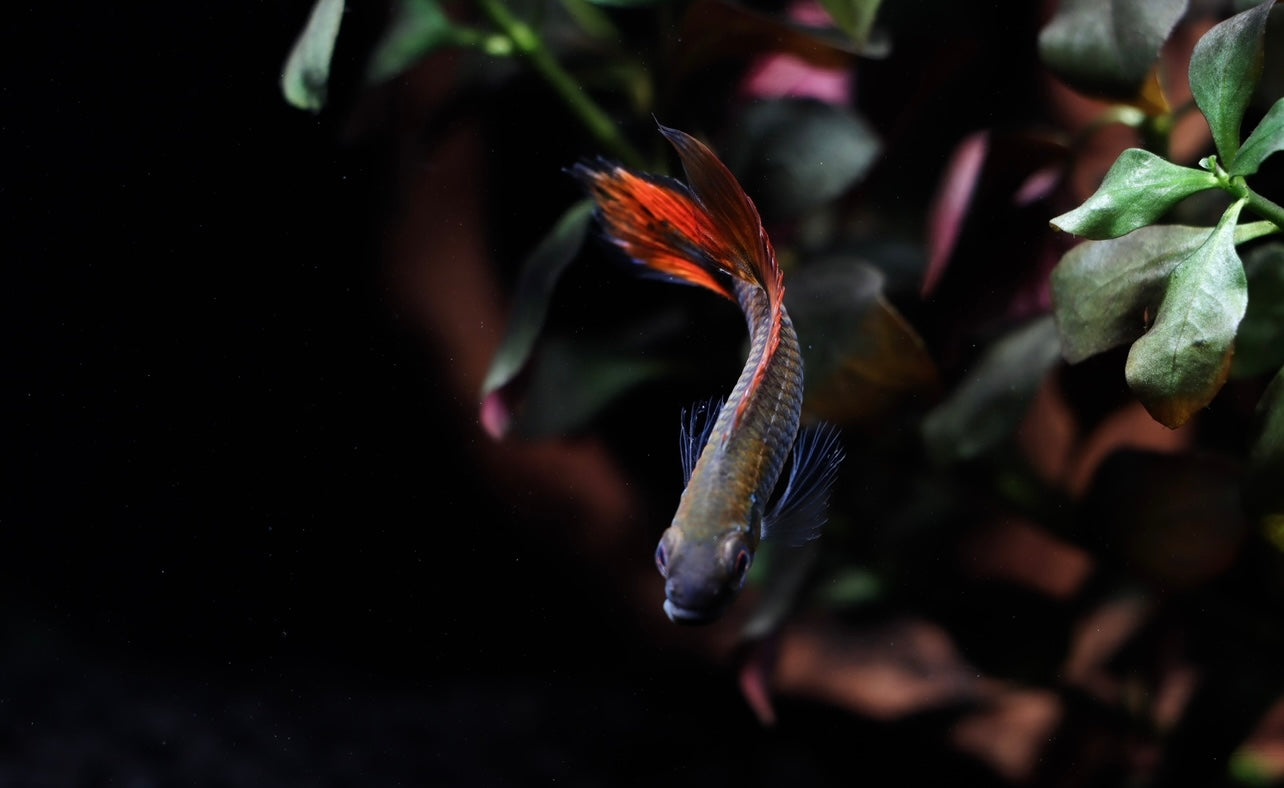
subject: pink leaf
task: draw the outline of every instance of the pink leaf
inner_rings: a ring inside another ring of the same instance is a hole
[[[777,51],[757,57],[752,61],[741,84],[740,93],[752,99],[795,98],[812,98],[829,104],[844,105],[850,103],[853,95],[853,72],[848,66],[826,67],[786,51]],[[819,27],[833,25],[828,13],[816,0],[795,0],[787,9],[786,15],[792,22]]]
[[[740,690],[762,725],[773,726],[776,720],[768,682],[775,665],[777,646],[774,636],[767,639],[751,643],[746,648],[740,667],[738,677]]]
[[[946,169],[930,210],[929,221],[929,259],[921,290],[923,295],[930,293],[942,276],[961,232],[968,208],[989,149],[989,131],[978,131],[968,136],[957,146]]]
[[[512,413],[500,389],[492,392],[484,397],[480,409],[480,422],[485,432],[493,439],[500,440],[506,436],[511,425],[512,419]]]

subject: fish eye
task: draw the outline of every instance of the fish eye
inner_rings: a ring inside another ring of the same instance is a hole
[[[723,541],[721,548],[721,562],[729,582],[737,588],[743,587],[749,569],[752,563],[752,554],[746,541],[738,535],[730,537]]]
[[[662,576],[667,577],[668,573],[668,553],[666,547],[666,539],[662,538],[657,546],[654,557],[656,566]]]
[[[745,576],[749,574],[749,568],[754,562],[754,553],[750,552],[749,545],[742,534],[728,534],[719,549],[721,554],[719,560],[729,584],[733,584],[737,588],[742,588],[745,583]]]

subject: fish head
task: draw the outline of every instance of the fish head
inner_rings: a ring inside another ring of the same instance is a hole
[[[681,529],[670,525],[663,535],[656,550],[656,563],[661,575],[666,578],[664,610],[673,622],[689,624],[709,623],[721,616],[743,587],[753,559],[753,544],[750,529],[746,527],[733,527],[707,538],[689,536]]]

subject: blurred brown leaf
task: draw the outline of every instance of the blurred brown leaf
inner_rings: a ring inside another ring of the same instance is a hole
[[[1061,701],[1054,691],[1035,689],[1013,689],[1000,694],[981,711],[968,715],[953,727],[949,735],[951,742],[962,751],[970,753],[992,765],[1003,776],[1017,783],[1031,777],[1048,742],[1053,736],[1063,714]]]
[[[1284,697],[1275,702],[1262,718],[1251,735],[1232,756],[1230,768],[1231,773],[1240,776],[1243,781],[1261,785],[1277,783],[1284,780]]]
[[[962,545],[962,561],[971,575],[978,579],[997,579],[1036,589],[1056,599],[1068,599],[1079,590],[1093,567],[1091,555],[1082,549],[1056,538],[1033,522],[1017,518],[1005,518],[971,533]]]
[[[812,415],[841,426],[867,424],[879,418],[909,394],[930,391],[938,384],[938,372],[920,336],[883,296],[884,276],[876,268],[858,259],[842,257],[812,262],[794,271],[789,282],[786,298],[800,337],[807,376],[805,409]]]
[[[981,699],[987,683],[978,671],[964,660],[947,633],[937,625],[920,619],[901,619],[875,628],[860,630],[846,629],[833,622],[815,622],[787,628],[781,638],[774,685],[778,693],[819,699],[877,719],[894,719],[933,708]]]
[[[1214,456],[1121,451],[1111,455],[1097,470],[1080,519],[1085,540],[1100,546],[1103,553],[1136,576],[1160,589],[1188,589],[1205,583],[1231,566],[1248,528],[1242,509],[1237,467],[1225,460]]]

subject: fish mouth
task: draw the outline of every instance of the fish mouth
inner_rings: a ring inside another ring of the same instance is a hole
[[[682,624],[696,625],[709,623],[717,619],[722,613],[725,606],[720,606],[713,609],[697,609],[685,608],[675,604],[667,598],[663,605],[663,609],[672,622]]]

